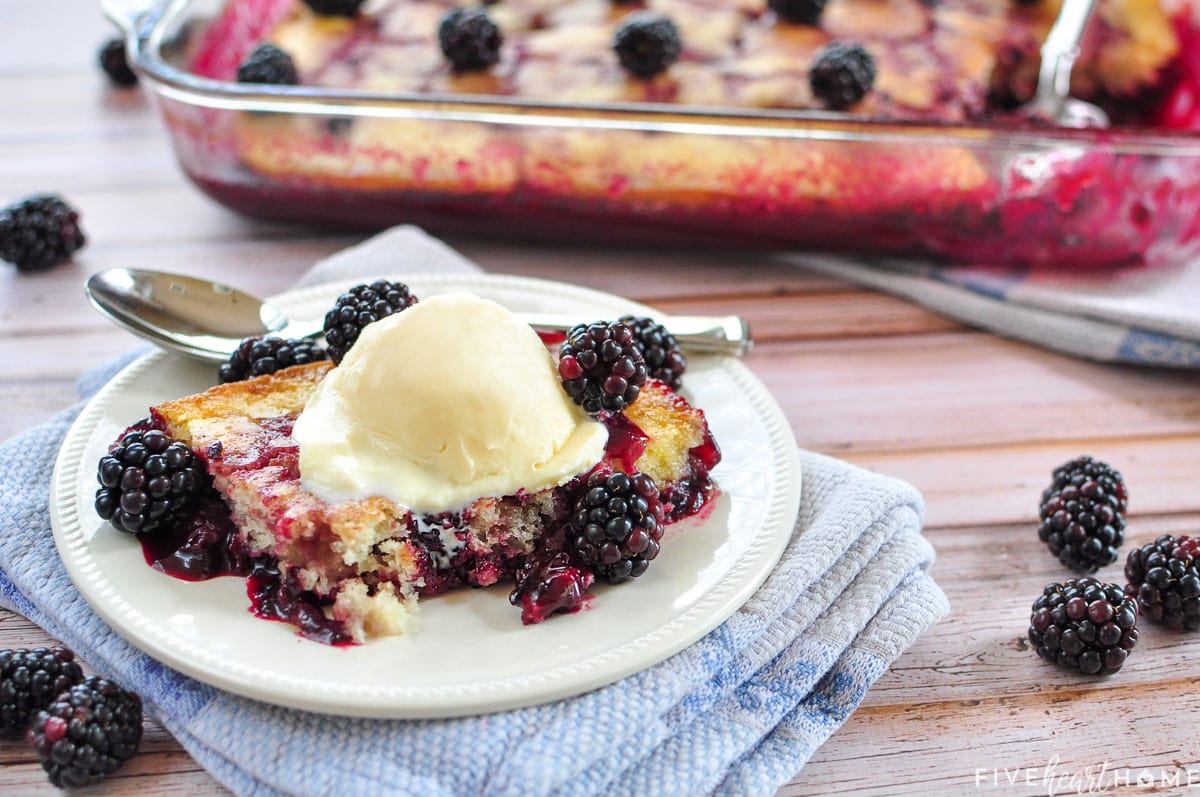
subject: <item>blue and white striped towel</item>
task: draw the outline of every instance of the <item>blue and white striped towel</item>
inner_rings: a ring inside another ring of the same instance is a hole
[[[892,259],[859,259],[836,256],[800,254],[783,256],[788,263],[900,296],[934,311],[992,332],[1078,357],[1100,361],[1175,368],[1200,368],[1200,260],[1118,269],[1060,271],[983,266],[949,266]]]
[[[943,594],[927,573],[934,553],[921,534],[921,497],[911,486],[823,456],[802,452],[803,497],[792,540],[775,571],[742,608],[706,637],[656,666],[604,688],[544,706],[451,720],[391,721],[332,717],[271,706],[222,692],[166,667],[127,643],[99,619],[71,583],[54,549],[48,512],[50,474],[58,446],[79,407],[0,445],[0,603],[32,619],[67,644],[96,670],[141,693],[148,709],[207,770],[238,794],[574,795],[769,794],[796,775],[816,749],[851,714],[891,662],[949,609]],[[421,271],[474,269],[466,260],[416,230],[399,228],[324,262],[305,281],[395,271],[397,261]],[[123,362],[82,379],[81,393],[93,393]]]

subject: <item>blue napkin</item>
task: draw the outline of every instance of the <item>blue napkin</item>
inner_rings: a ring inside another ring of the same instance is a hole
[[[775,571],[740,610],[701,640],[656,666],[596,691],[543,706],[451,720],[395,721],[334,717],[276,707],[226,693],[174,671],[128,644],[97,617],[70,581],[53,546],[48,510],[50,477],[57,449],[80,407],[75,407],[0,446],[0,603],[30,618],[69,646],[98,671],[141,694],[148,711],[216,778],[239,794],[579,795],[596,794],[769,794],[795,776],[818,747],[857,707],[872,684],[919,634],[947,613],[946,598],[927,573],[934,553],[920,533],[922,505],[919,494],[908,485],[817,454],[800,452],[804,477],[801,508],[790,543]],[[438,249],[418,231],[385,234],[375,245]],[[94,391],[124,363],[117,363],[80,381],[83,393]],[[344,277],[346,252],[337,267],[326,269]]]

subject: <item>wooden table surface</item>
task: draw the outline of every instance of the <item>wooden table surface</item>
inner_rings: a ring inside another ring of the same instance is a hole
[[[934,572],[952,602],[953,615],[920,639],[875,686],[862,707],[785,788],[783,793],[1074,793],[1090,785],[1200,783],[1200,635],[1181,635],[1144,623],[1142,640],[1122,672],[1108,679],[1072,677],[1040,662],[1025,642],[1029,605],[1045,584],[1068,576],[1036,540],[1036,506],[1054,465],[1090,452],[1123,470],[1132,497],[1125,551],[1164,532],[1200,534],[1200,375],[1084,363],[967,328],[901,301],[780,265],[765,254],[614,250],[453,239],[451,243],[490,271],[549,277],[623,294],[672,312],[741,313],[752,322],[759,345],[745,361],[783,404],[799,444],[914,483],[927,498],[927,535],[940,553]],[[191,187],[176,166],[155,110],[140,92],[112,91],[92,64],[96,47],[111,30],[90,2],[22,3],[0,0],[6,24],[0,45],[0,202],[43,191],[59,191],[81,209],[90,244],[69,265],[26,276],[0,263],[0,440],[21,431],[74,404],[76,378],[136,343],[89,308],[81,284],[93,271],[116,266],[159,267],[221,279],[261,295],[282,291],[313,261],[361,238],[356,235],[256,223],[226,212]],[[94,793],[223,793],[222,788],[152,720],[139,756]],[[34,758],[21,742],[1,742],[0,794],[52,792]],[[46,634],[19,616],[0,611],[0,648],[50,643]],[[1100,574],[1121,583],[1120,562]]]

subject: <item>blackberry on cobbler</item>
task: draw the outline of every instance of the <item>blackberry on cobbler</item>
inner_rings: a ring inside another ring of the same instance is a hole
[[[577,560],[578,554],[563,550],[538,552],[528,557],[514,573],[514,586],[509,597],[510,603],[521,608],[523,625],[539,624],[555,612],[572,613],[582,608],[587,600],[587,592],[594,580],[594,575],[586,565]]]
[[[418,301],[405,284],[386,280],[378,280],[370,284],[358,285],[338,297],[333,307],[327,313],[324,320],[324,332],[329,356],[335,364],[339,363],[367,325],[409,307]]]
[[[1039,538],[1064,565],[1079,572],[1092,572],[1118,559],[1117,550],[1124,538],[1127,493],[1121,474],[1105,463],[1084,455],[1055,468],[1052,484],[1041,494]]]
[[[1162,535],[1153,542],[1129,552],[1124,570],[1127,581],[1125,592],[1137,600],[1142,614],[1152,620],[1173,629],[1194,631],[1200,629],[1200,537]]]
[[[638,11],[625,17],[615,31],[612,46],[622,67],[637,78],[650,78],[661,73],[678,60],[682,52],[681,38],[677,26],[669,17],[647,11]]]
[[[29,197],[0,210],[0,258],[15,265],[18,270],[26,272],[42,270],[66,261],[87,242],[80,224],[79,213],[58,196],[47,194]]]
[[[618,583],[641,576],[659,552],[663,529],[663,508],[655,482],[647,475],[600,471],[589,476],[584,493],[576,503],[570,520],[569,541],[572,548],[597,576],[610,583]]]
[[[133,533],[153,533],[173,523],[193,501],[205,484],[205,471],[185,444],[173,440],[161,430],[130,431],[99,460],[97,476],[100,485],[95,498],[95,509],[101,518],[107,520],[117,529]]]
[[[237,81],[243,83],[277,85],[294,85],[299,83],[299,75],[293,59],[286,51],[271,43],[262,43],[255,48],[237,69]]]
[[[850,42],[835,42],[828,45],[817,54],[810,68],[809,81],[812,94],[831,110],[845,110],[861,100],[872,90],[877,72],[875,60],[861,44]]]
[[[244,339],[228,360],[219,367],[218,380],[222,384],[274,373],[284,368],[328,359],[328,354],[312,339],[283,339],[272,336],[255,336]]]
[[[24,736],[41,760],[52,784],[59,788],[78,788],[98,781],[117,770],[136,753],[142,737],[143,710],[140,697],[105,679],[93,676],[67,689],[45,708],[37,712]]]
[[[62,647],[33,649],[0,650],[0,737],[17,740],[22,737],[34,712],[49,705],[58,694],[83,680],[83,673],[72,651]]]
[[[625,322],[619,321],[577,325],[567,332],[565,341],[560,346],[558,371],[568,396],[590,414],[597,414],[603,411],[619,412],[636,400],[648,376],[644,355],[631,326]]]
[[[675,390],[680,389],[682,376],[687,366],[686,358],[673,335],[663,326],[652,319],[643,317],[639,318],[631,316],[622,316],[619,320],[630,325],[633,330],[635,338],[641,346],[649,377],[660,380]]]
[[[1089,674],[1110,674],[1119,670],[1138,641],[1139,633],[1136,626],[1138,615],[1137,603],[1116,585],[1085,577],[1048,585],[1033,604],[1028,637],[1040,657],[1059,666]]]
[[[498,27],[482,9],[457,8],[449,12],[441,19],[438,29],[438,39],[441,50],[455,71],[464,72],[486,69],[499,61],[503,37]]]
[[[127,61],[124,38],[112,38],[104,43],[100,49],[98,56],[99,65],[114,85],[125,88],[135,86],[138,81],[137,76],[130,67]]]
[[[768,6],[779,18],[791,23],[807,25],[815,25],[819,22],[828,0],[768,0]]]
[[[356,15],[365,0],[305,0],[305,2],[315,14],[326,16],[335,16],[352,17]]]

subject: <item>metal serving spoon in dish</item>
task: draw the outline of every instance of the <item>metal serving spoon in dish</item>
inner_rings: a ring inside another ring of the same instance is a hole
[[[291,319],[281,310],[237,289],[199,278],[148,270],[112,269],[94,274],[84,286],[88,297],[99,310],[119,326],[167,350],[206,361],[217,362],[225,361],[245,337],[268,334],[288,338],[314,337],[322,333],[323,319]],[[722,353],[740,356],[753,345],[748,324],[741,317],[655,316],[685,349],[695,352]],[[515,314],[538,331],[564,332],[579,322],[595,320],[557,314]]]
[[[1061,126],[1077,128],[1096,127],[1107,127],[1110,123],[1107,115],[1099,106],[1070,97],[1071,72],[1080,53],[1080,43],[1088,22],[1099,0],[1065,0],[1058,16],[1041,48],[1041,63],[1035,96],[1019,110],[1021,115],[1042,119]]]

